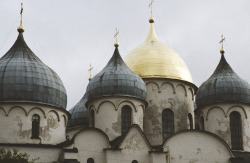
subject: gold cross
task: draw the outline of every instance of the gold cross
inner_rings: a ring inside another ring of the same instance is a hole
[[[114,36],[116,39],[116,43],[117,41],[117,37],[119,33],[118,29],[116,27],[116,32]]]
[[[23,3],[21,3],[21,9],[20,13],[21,17],[21,24],[20,22],[21,25],[19,26],[22,26],[22,20],[23,8]]]
[[[90,72],[90,75],[89,80],[93,79],[92,78],[92,73],[91,73],[93,69],[93,67],[90,63],[90,67],[88,71]]]
[[[223,50],[223,43],[225,40],[225,38],[222,34],[221,39],[222,40],[218,43],[222,44],[221,50],[222,48]]]
[[[150,9],[151,7],[151,18],[152,16],[152,9],[154,1],[155,0],[151,0],[150,4],[149,5]]]

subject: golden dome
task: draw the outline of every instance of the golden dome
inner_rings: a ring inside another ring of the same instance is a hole
[[[135,73],[139,75],[142,78],[164,78],[177,79],[187,81],[192,83],[192,77],[188,68],[185,63],[179,55],[173,50],[161,42],[160,41],[157,36],[154,29],[153,23],[151,23],[151,27],[147,38],[143,43],[129,53],[125,58],[125,62],[130,69]]]

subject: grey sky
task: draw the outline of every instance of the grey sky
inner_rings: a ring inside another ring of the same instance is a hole
[[[150,28],[148,21],[150,14],[150,10],[148,6],[150,0],[36,0],[0,0],[0,56],[2,57],[9,49],[13,44],[18,34],[16,30],[20,23],[20,2],[24,3],[23,25],[25,28],[24,36],[27,43],[32,50],[43,62],[56,71],[62,80],[66,88],[68,96],[68,109],[72,108],[81,98],[85,92],[86,87],[88,83],[89,72],[88,71],[90,62],[94,67],[93,74],[98,73],[107,63],[114,51],[114,36],[116,26],[120,32],[118,38],[120,52],[123,58],[134,48],[144,41]],[[238,75],[249,82],[250,78],[250,0],[155,0],[153,8],[153,16],[155,20],[155,28],[160,40],[175,50],[181,56],[188,66],[191,72],[194,83],[198,86],[210,76],[218,64],[220,57],[219,51],[220,47],[219,43],[221,34],[224,34],[226,41],[224,45],[226,59]]]

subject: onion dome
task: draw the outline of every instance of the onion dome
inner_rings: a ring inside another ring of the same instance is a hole
[[[85,105],[85,104],[87,100],[87,96],[85,93],[84,95],[80,101],[71,109],[70,108],[69,112],[71,115],[71,117],[68,122],[68,126],[66,127],[71,128],[79,126],[88,127],[89,127],[89,119],[88,110],[86,106]]]
[[[220,52],[222,53],[220,61],[216,69],[209,79],[202,84],[199,88],[196,95],[196,100],[197,108],[199,108],[207,105],[212,104],[223,102],[239,102],[246,103],[250,104],[250,88],[249,84],[238,76],[227,62],[224,56],[224,50]]]
[[[43,104],[53,106],[60,108],[66,109],[67,100],[66,91],[62,82],[57,74],[50,68],[43,63],[30,49],[27,45],[24,39],[23,34],[24,30],[22,28],[18,29],[19,33],[17,40],[7,53],[0,59],[0,103],[7,102],[22,102]]]
[[[173,50],[161,42],[157,36],[155,32],[153,25],[154,21],[151,17],[149,21],[151,26],[148,36],[144,42],[136,48],[129,53],[124,60],[127,65],[133,72],[137,74],[142,78],[166,78],[182,80],[192,83],[192,79],[191,74],[188,68],[185,63],[179,55]]]
[[[90,100],[101,97],[114,96],[121,96],[134,97],[145,101],[146,99],[146,87],[144,81],[137,75],[130,70],[126,65],[119,54],[118,45],[116,47],[114,53],[112,57],[107,64],[103,69],[103,70],[93,77],[93,78],[89,83],[87,87],[87,96],[88,100]]]

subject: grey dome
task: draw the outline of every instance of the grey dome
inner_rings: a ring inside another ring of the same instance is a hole
[[[250,104],[250,88],[248,83],[242,79],[235,73],[227,62],[223,54],[222,53],[221,59],[216,69],[210,78],[201,85],[198,90],[196,96],[196,100],[197,108],[199,108],[205,106],[209,104],[212,104],[220,102],[241,102],[245,103]]]
[[[87,100],[87,98],[86,93],[82,98],[73,108],[69,110],[69,112],[71,115],[71,117],[68,122],[67,128],[71,128],[79,126],[88,127],[89,127],[89,119],[88,110],[85,105],[85,104]]]
[[[93,78],[89,83],[87,87],[87,96],[88,100],[91,100],[99,97],[112,96],[123,96],[134,97],[145,101],[146,99],[146,87],[144,81],[137,75],[130,70],[124,62],[120,55],[117,46],[112,57],[102,71],[100,72],[95,76]]]
[[[62,82],[57,74],[51,69],[42,62],[29,48],[24,40],[22,32],[20,32],[16,41],[9,51],[0,59],[0,102],[23,102],[44,104],[61,108],[66,109],[67,99],[66,91]]]

